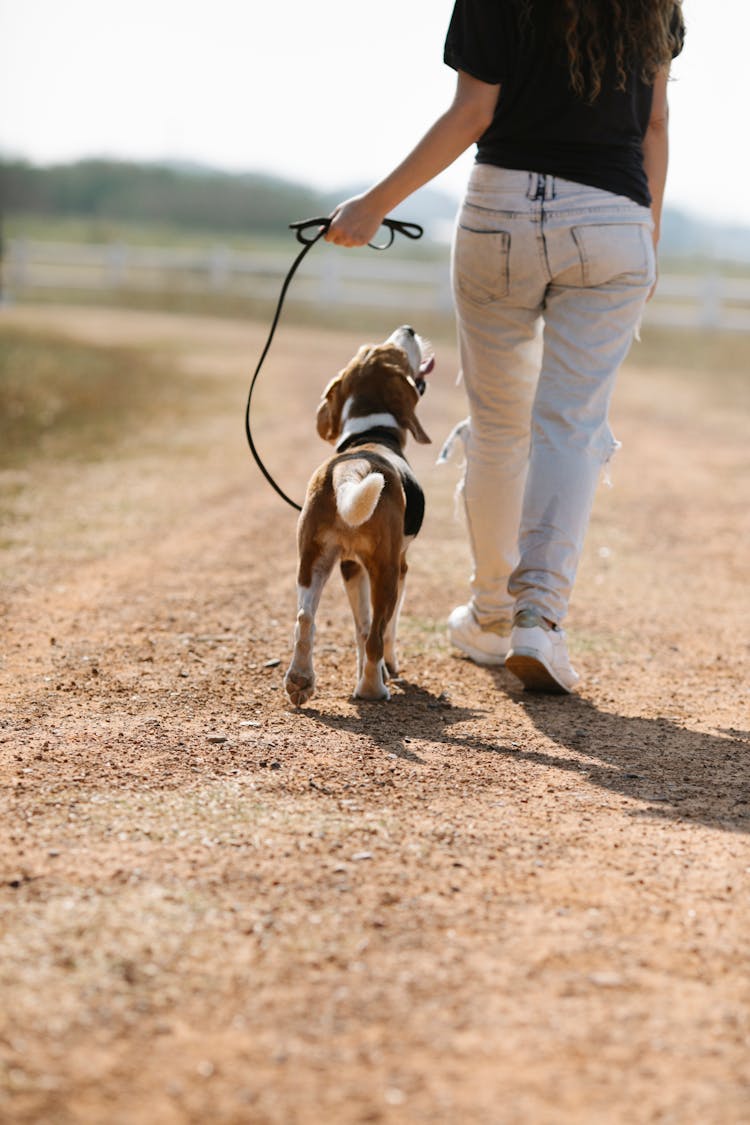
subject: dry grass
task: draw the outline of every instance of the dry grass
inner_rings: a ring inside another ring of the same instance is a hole
[[[135,348],[84,345],[61,335],[33,333],[0,325],[0,394],[4,406],[0,418],[0,469],[40,459],[68,458],[90,460],[110,452],[124,431],[145,416],[154,416],[176,401],[174,373],[152,356]]]

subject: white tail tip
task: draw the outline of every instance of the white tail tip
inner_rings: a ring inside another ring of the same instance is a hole
[[[353,528],[359,526],[368,520],[374,512],[380,497],[385,481],[383,474],[375,471],[360,480],[346,480],[341,483],[336,490],[336,502],[338,511],[342,519]]]

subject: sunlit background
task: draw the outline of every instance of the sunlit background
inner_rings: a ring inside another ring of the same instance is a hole
[[[260,253],[283,252],[288,221],[328,212],[340,199],[376,180],[402,158],[451,99],[456,76],[441,60],[453,0],[383,0],[375,6],[354,6],[347,0],[258,4],[235,0],[108,0],[0,0],[0,159],[4,166],[5,295],[87,287],[95,275],[97,288],[183,292],[203,285],[214,293],[256,300],[262,296],[253,273],[281,271]],[[687,48],[674,64],[671,91],[671,158],[662,246],[663,283],[649,316],[665,324],[742,327],[748,325],[746,275],[750,266],[750,161],[741,118],[745,45],[750,39],[750,8],[741,0],[685,0]],[[450,313],[445,245],[473,156],[470,150],[398,212],[425,225],[429,239],[410,256],[415,262],[431,252],[436,265],[434,293],[421,292],[424,303]],[[329,308],[352,299],[353,255],[326,259],[326,279],[300,298]],[[65,271],[60,244],[109,247],[104,256],[79,259]],[[137,246],[174,247],[195,249],[194,256],[151,255],[147,263]],[[375,288],[358,296],[376,302],[379,281],[371,261],[363,270]],[[324,269],[322,251],[312,271]]]
[[[331,190],[378,177],[410,147],[451,96],[455,76],[442,64],[442,45],[452,6],[451,0],[381,0],[375,5],[352,5],[350,0],[274,4],[221,0],[208,4],[194,0],[0,0],[0,152],[40,162],[56,162],[101,155],[138,160],[178,159],[236,171],[265,170]],[[745,101],[746,44],[750,39],[750,7],[742,0],[685,0],[684,9],[689,34],[685,53],[675,64],[672,91],[672,165],[669,183],[669,203],[710,219],[750,224],[750,160],[740,108]],[[469,155],[441,177],[438,185],[457,195],[465,177]]]

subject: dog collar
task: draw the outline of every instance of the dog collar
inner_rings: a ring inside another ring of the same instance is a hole
[[[398,427],[375,426],[365,431],[345,435],[336,446],[336,453],[342,453],[367,443],[376,443],[385,445],[393,451],[403,457],[401,436]]]
[[[380,431],[394,431],[399,434],[400,428],[396,419],[391,413],[384,412],[349,418],[346,417],[346,407],[344,414],[345,422],[343,431],[336,446],[336,450],[340,451],[342,444],[352,438],[364,433],[369,433],[376,429]]]

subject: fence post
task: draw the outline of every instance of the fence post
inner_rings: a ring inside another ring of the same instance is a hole
[[[338,260],[344,256],[335,252],[322,255],[320,279],[320,294],[322,302],[328,305],[334,305],[338,303],[340,294],[340,279],[341,273]]]
[[[14,239],[10,244],[10,266],[6,280],[6,291],[9,286],[16,292],[20,292],[25,288],[27,281],[29,254],[27,238]]]
[[[700,313],[700,324],[704,329],[715,330],[720,329],[722,317],[722,278],[718,273],[712,272],[705,275],[702,286]]]
[[[127,247],[120,243],[114,243],[109,246],[107,251],[105,273],[105,284],[111,288],[119,288],[123,283],[127,259]]]
[[[210,283],[212,290],[217,291],[222,291],[226,288],[230,270],[230,250],[225,246],[221,245],[217,245],[212,248],[209,267]]]

